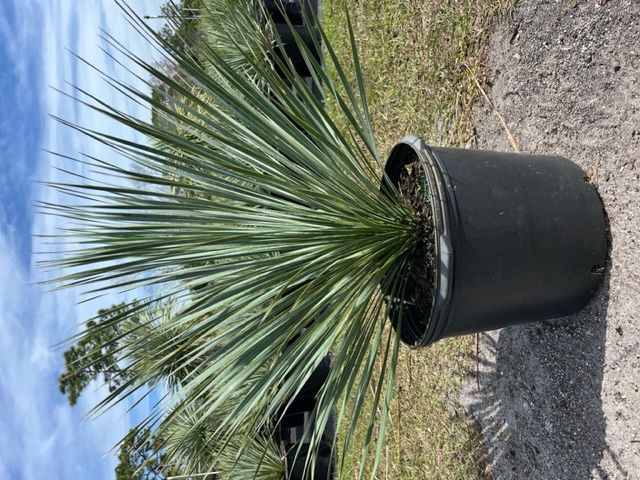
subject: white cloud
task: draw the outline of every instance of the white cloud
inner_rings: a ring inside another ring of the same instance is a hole
[[[18,80],[20,90],[26,91],[30,81],[29,71],[28,67],[29,63],[29,59],[24,56],[23,47],[37,41],[37,37],[39,33],[37,29],[32,28],[33,23],[33,18],[37,16],[34,6],[27,1],[21,5],[21,8],[17,9],[16,21],[18,22],[18,28],[14,28],[10,23],[7,15],[0,15],[0,37],[5,40],[4,47],[8,55],[12,70]]]
[[[70,325],[95,314],[96,305],[73,309],[72,315],[64,318],[69,324],[63,329],[57,312],[69,311],[69,305],[60,305],[59,301],[70,302],[74,295],[56,295],[43,293],[42,288],[30,284],[29,273],[21,266],[14,248],[5,236],[0,236],[0,263],[4,266],[0,271],[0,340],[0,387],[1,397],[0,422],[3,426],[3,434],[0,438],[0,447],[4,453],[0,457],[0,471],[21,472],[21,478],[40,478],[45,471],[50,478],[75,478],[79,470],[84,473],[79,478],[110,478],[115,464],[115,456],[104,457],[129,428],[129,422],[123,420],[125,405],[116,408],[95,420],[83,422],[82,415],[103,397],[104,391],[88,388],[78,405],[71,409],[57,389],[56,380],[62,369],[61,353],[52,350],[51,345],[65,336]],[[14,474],[2,478],[16,478]]]
[[[143,118],[149,118],[149,112],[131,100],[116,92],[100,77],[98,71],[112,72],[121,81],[125,75],[128,82],[134,86],[145,89],[144,85],[121,67],[116,68],[115,62],[102,51],[104,41],[99,37],[101,27],[132,51],[144,58],[152,58],[153,51],[144,39],[135,33],[113,0],[53,1],[41,0],[46,22],[44,27],[45,37],[57,40],[52,42],[46,42],[43,54],[43,68],[46,78],[46,84],[59,89],[72,96],[79,94],[66,82],[77,83],[78,87],[99,98],[111,106]],[[83,107],[77,102],[46,87],[44,94],[47,112],[80,125],[95,128],[102,132],[122,133],[122,127],[91,110]],[[109,150],[94,142],[88,143],[86,139],[74,132],[54,122],[49,122],[47,126],[46,148],[56,152],[75,156],[79,152],[100,157],[113,156]],[[141,14],[159,11],[160,0],[134,1],[137,12]],[[79,61],[74,54],[91,63],[97,71]],[[59,159],[48,159],[56,165]],[[67,33],[62,38],[58,33],[62,31]],[[72,49],[72,53],[64,49]]]

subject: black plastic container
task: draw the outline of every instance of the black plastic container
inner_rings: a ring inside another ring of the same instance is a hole
[[[600,283],[606,256],[606,222],[602,203],[594,186],[587,182],[583,171],[575,164],[563,157],[505,153],[477,150],[427,147],[419,137],[407,136],[393,148],[384,170],[395,186],[401,169],[419,157],[425,168],[435,223],[436,279],[436,294],[430,313],[422,312],[410,302],[403,302],[401,338],[404,342],[415,347],[424,346],[443,338],[490,330],[518,324],[554,318],[576,312],[588,302]],[[397,325],[400,302],[396,299],[390,310],[391,320]]]
[[[275,24],[277,30],[284,48],[284,52],[278,48],[276,52],[282,60],[290,60],[297,74],[302,77],[307,77],[311,75],[309,68],[305,62],[303,54],[295,39],[296,33],[303,43],[309,50],[316,61],[320,64],[321,58],[321,54],[317,47],[315,42],[319,42],[320,37],[316,28],[308,25],[301,25]]]
[[[331,480],[335,478],[334,469],[335,471],[334,461],[330,445],[326,443],[322,443],[316,453],[316,461],[313,470],[305,468],[307,460],[311,453],[307,444],[303,444],[298,451],[298,446],[295,446],[288,451],[286,456],[287,460],[287,464],[288,480]]]
[[[313,420],[312,413],[317,401],[317,397],[330,372],[331,366],[331,357],[327,354],[317,367],[290,404],[288,404],[286,410],[275,415],[275,420],[277,427],[274,433],[276,440],[281,443],[287,453],[287,468],[289,480],[312,480],[311,470],[304,476],[306,462],[311,453],[309,433],[310,424]],[[337,458],[331,447],[335,440],[335,415],[332,414],[323,430],[322,440],[316,451],[316,461],[313,471],[313,480],[329,480],[335,478],[337,467]]]

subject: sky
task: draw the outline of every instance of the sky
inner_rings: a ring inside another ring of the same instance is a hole
[[[62,351],[57,344],[77,332],[79,324],[124,297],[107,297],[85,303],[81,291],[69,289],[52,292],[40,283],[53,277],[36,264],[43,259],[40,252],[53,250],[40,236],[54,233],[64,226],[59,218],[40,214],[36,205],[37,201],[66,202],[42,183],[63,180],[60,168],[80,173],[80,164],[48,152],[77,157],[82,153],[104,158],[113,154],[89,139],[53,120],[51,116],[60,117],[73,123],[145,141],[108,122],[58,90],[76,97],[72,84],[87,90],[106,102],[140,118],[149,119],[149,112],[112,91],[93,70],[76,57],[73,52],[100,69],[134,86],[142,86],[135,77],[118,68],[102,49],[107,47],[99,35],[101,28],[142,58],[153,61],[158,55],[133,29],[114,0],[0,0],[0,426],[0,478],[10,480],[33,479],[113,479],[117,457],[111,450],[136,420],[124,414],[126,406],[118,407],[95,419],[86,419],[84,414],[105,395],[102,389],[89,387],[73,408],[58,390],[57,378],[64,370]],[[161,0],[129,0],[129,4],[139,15],[158,14]],[[162,27],[161,20],[149,20],[154,28]]]

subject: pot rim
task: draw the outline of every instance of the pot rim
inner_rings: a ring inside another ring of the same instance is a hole
[[[438,340],[445,329],[452,297],[454,264],[454,253],[452,249],[452,202],[455,198],[447,191],[453,187],[443,164],[431,151],[421,138],[413,135],[406,135],[392,148],[385,165],[385,174],[397,190],[395,182],[402,167],[418,158],[422,163],[427,179],[434,224],[434,247],[436,259],[435,272],[435,293],[425,328],[416,325],[417,321],[412,320],[411,310],[418,314],[417,307],[411,302],[403,301],[403,305],[409,305],[408,309],[401,309],[409,314],[405,316],[400,332],[402,341],[413,348],[420,348]],[[395,328],[402,314],[398,313],[397,319],[391,318]],[[394,298],[390,303],[400,303],[400,299]],[[393,315],[393,307],[390,307],[390,316]]]

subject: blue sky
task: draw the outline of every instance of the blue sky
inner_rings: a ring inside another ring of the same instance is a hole
[[[131,426],[122,406],[92,421],[82,417],[104,394],[98,388],[90,388],[72,409],[57,389],[57,378],[63,370],[62,352],[53,346],[77,331],[78,324],[119,300],[112,296],[85,303],[79,290],[48,291],[38,283],[52,275],[34,266],[40,257],[33,252],[52,251],[35,234],[52,234],[63,226],[58,218],[36,214],[35,201],[61,202],[56,193],[37,183],[63,179],[56,166],[79,172],[79,165],[46,152],[51,151],[77,157],[79,152],[104,158],[113,154],[86,138],[52,120],[48,115],[58,116],[77,124],[109,131],[117,128],[58,92],[53,87],[74,94],[67,82],[78,85],[111,104],[142,118],[148,118],[148,112],[112,92],[94,72],[69,52],[74,52],[109,73],[116,72],[114,65],[100,49],[104,44],[99,35],[100,27],[144,59],[152,59],[154,52],[131,28],[114,0],[0,0],[0,359],[0,479],[113,479],[117,458],[109,451]],[[161,0],[129,0],[139,15],[158,13]],[[136,86],[135,78],[120,71],[114,76]],[[131,135],[119,128],[119,136]]]

